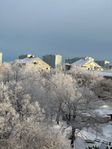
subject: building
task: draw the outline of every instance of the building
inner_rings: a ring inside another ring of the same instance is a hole
[[[103,70],[103,68],[99,65],[96,63],[92,57],[86,57],[84,58],[79,60],[71,64],[71,68],[77,67],[80,68],[87,70]]]
[[[2,52],[0,52],[0,64],[2,64],[3,56]]]
[[[70,58],[66,59],[65,58],[65,63],[71,64],[81,59],[84,59],[84,57],[74,57],[76,58],[68,59]]]
[[[110,62],[107,60],[101,60],[103,61],[99,60],[96,60],[95,62],[105,69],[108,69],[109,67]]]
[[[28,54],[24,54],[26,55],[21,55],[20,54],[19,59],[30,58],[34,58],[35,56],[36,55]]]
[[[18,65],[22,67],[23,66],[28,66],[32,67],[33,65],[33,67],[38,69],[39,70],[46,71],[50,71],[50,69],[51,67],[41,59],[38,57],[25,57],[27,58],[20,57],[20,59],[17,59],[14,63],[16,62]]]
[[[45,55],[44,57],[43,55],[43,60],[53,68],[59,69],[58,68],[60,69],[62,65],[62,56],[60,55]]]
[[[72,65],[68,63],[65,63],[63,67],[64,72],[65,71],[69,71],[71,69]]]
[[[112,69],[112,62],[110,63],[109,64],[109,69]]]

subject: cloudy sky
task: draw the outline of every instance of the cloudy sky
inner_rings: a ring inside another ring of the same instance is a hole
[[[22,53],[33,53],[41,56],[45,54],[52,54],[56,53],[61,54],[65,57],[86,56],[92,56],[101,59],[105,58],[112,59],[112,0],[0,0],[0,47],[4,55],[4,60],[11,60],[15,58]]]

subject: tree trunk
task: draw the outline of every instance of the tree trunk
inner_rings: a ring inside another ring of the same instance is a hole
[[[75,130],[76,130],[72,125],[72,129],[71,140],[71,148],[74,148],[74,142],[76,138],[75,135]]]
[[[56,121],[59,126],[60,119],[61,109],[61,103],[60,103],[58,108],[56,120]]]
[[[56,119],[57,124],[59,125],[59,121],[60,115],[59,111],[58,111]]]

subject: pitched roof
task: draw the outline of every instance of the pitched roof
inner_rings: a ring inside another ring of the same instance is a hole
[[[38,57],[34,57],[36,58],[30,58],[18,59],[12,63],[16,63],[15,62],[19,64],[24,64],[29,63],[42,62],[40,63],[47,65],[45,66],[51,67],[49,65],[40,58]]]
[[[72,65],[76,65],[81,66],[85,64],[87,62],[83,59],[81,59],[73,63],[72,64]]]
[[[19,59],[15,61],[18,63],[31,63],[39,60],[43,61],[38,57],[34,58],[29,58]]]
[[[98,67],[102,67],[96,63],[93,58],[89,57],[85,57],[87,58],[81,59],[73,63],[72,62],[72,66],[79,66],[80,67],[92,62],[94,62],[94,64]]]

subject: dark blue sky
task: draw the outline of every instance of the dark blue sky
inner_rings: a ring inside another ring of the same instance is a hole
[[[0,0],[0,47],[4,54],[4,60],[10,60],[14,59],[19,55],[23,53],[33,53],[41,56],[45,54],[52,54],[56,53],[61,54],[65,57],[88,56],[92,56],[96,58],[102,59],[106,58],[112,60],[112,0]]]

